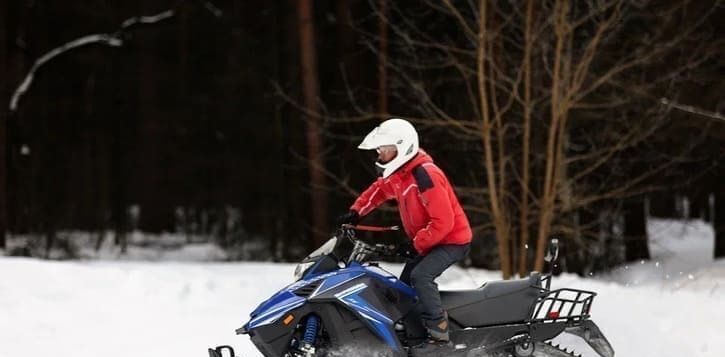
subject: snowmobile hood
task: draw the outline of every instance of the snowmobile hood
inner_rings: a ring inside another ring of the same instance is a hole
[[[258,306],[250,315],[251,319],[248,323],[243,326],[246,331],[250,330],[260,326],[269,324],[274,322],[287,312],[296,308],[304,304],[306,299],[296,295],[290,291],[284,290],[275,294],[269,299]]]
[[[415,291],[407,285],[401,282],[392,274],[376,266],[364,266],[353,262],[350,266],[331,272],[307,277],[287,286],[259,305],[250,315],[251,319],[244,327],[246,331],[275,322],[286,313],[305,304],[308,300],[339,287],[348,282],[365,275],[372,276],[412,297],[416,296]]]

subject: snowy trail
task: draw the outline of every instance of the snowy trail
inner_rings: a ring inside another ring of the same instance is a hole
[[[0,356],[98,356],[102,350],[104,357],[153,356],[204,356],[206,347],[219,344],[231,344],[243,356],[258,356],[247,337],[234,335],[234,330],[245,322],[248,314],[258,303],[289,281],[293,265],[254,263],[220,264],[155,263],[61,263],[22,259],[0,258]],[[720,356],[725,349],[722,333],[725,329],[725,296],[704,291],[671,290],[648,286],[633,287],[566,276],[554,281],[555,286],[571,286],[599,292],[592,310],[593,317],[615,347],[618,356],[666,357],[671,356]],[[441,288],[460,288],[473,286],[473,282],[496,278],[498,273],[474,270],[467,272],[455,268],[442,277]],[[391,271],[399,270],[399,266],[389,266]]]
[[[291,281],[294,265],[265,263],[190,263],[94,261],[76,262],[56,262],[31,259],[0,257],[0,357],[23,356],[124,357],[158,356],[181,357],[206,356],[206,347],[230,343],[242,357],[259,356],[247,336],[234,336],[234,330],[247,321],[248,315],[257,304]],[[670,235],[655,236],[653,241],[665,249],[653,251],[653,261],[621,269],[606,276],[586,280],[569,274],[555,279],[552,286],[579,288],[598,292],[592,311],[593,319],[607,336],[619,357],[720,357],[725,349],[725,261],[714,262],[694,253],[679,257],[679,266],[662,256],[661,250],[670,250],[673,244],[680,244],[695,252],[694,246],[706,246],[712,242],[711,233],[689,233],[685,241]],[[441,289],[462,289],[476,287],[485,281],[499,279],[499,272],[452,268],[439,279]],[[402,266],[383,264],[386,269],[398,274]],[[572,338],[580,352],[586,352],[582,344]]]
[[[64,263],[5,258],[0,262],[0,290],[0,356],[21,356],[25,348],[31,347],[33,356],[97,356],[101,350],[104,356],[185,356],[204,355],[208,345],[225,342],[240,342],[241,338],[234,336],[234,329],[240,326],[256,303],[287,281],[291,267],[266,264],[107,263]],[[251,350],[250,344],[239,349]]]

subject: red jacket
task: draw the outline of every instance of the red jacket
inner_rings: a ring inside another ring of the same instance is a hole
[[[399,211],[403,226],[407,234],[413,241],[415,249],[422,255],[427,254],[433,247],[443,244],[463,245],[469,243],[472,238],[472,232],[467,218],[448,180],[442,170],[434,164],[432,158],[421,149],[416,156],[387,178],[379,178],[361,194],[350,208],[355,211],[361,216],[365,216],[387,200],[396,199],[399,205]]]

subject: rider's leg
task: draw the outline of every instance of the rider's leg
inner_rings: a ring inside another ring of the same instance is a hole
[[[413,267],[410,276],[411,283],[418,295],[420,301],[423,319],[426,327],[432,339],[439,341],[449,341],[447,317],[442,308],[438,286],[435,280],[444,271],[453,264],[458,261],[464,259],[469,249],[469,244],[464,245],[441,245],[434,248]]]
[[[416,257],[412,259],[407,261],[400,275],[400,280],[408,285],[412,285],[411,282],[411,275],[412,271],[421,261],[424,257],[422,256],[416,256]]]

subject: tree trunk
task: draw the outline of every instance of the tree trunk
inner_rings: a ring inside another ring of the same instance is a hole
[[[644,201],[639,199],[637,200],[629,201],[624,204],[624,229],[625,253],[625,260],[629,262],[634,261],[651,259],[648,246],[648,239],[646,229],[646,219],[644,209]]]
[[[8,169],[7,152],[8,143],[6,130],[9,113],[7,106],[10,96],[10,85],[7,81],[9,69],[7,59],[8,46],[7,45],[7,7],[4,2],[0,11],[0,78],[3,78],[0,84],[0,249],[6,248],[6,233],[8,229],[7,210],[8,205],[7,188],[7,175]]]
[[[305,111],[304,115],[307,125],[306,132],[311,193],[313,242],[317,245],[322,244],[327,234],[328,227],[327,222],[327,197],[324,172],[324,159],[322,153],[324,146],[322,134],[322,125],[320,116],[319,89],[317,69],[315,31],[313,5],[313,0],[298,0],[297,5],[300,47],[301,74]]]
[[[289,194],[288,190],[290,177],[286,175],[288,145],[292,144],[286,134],[289,128],[285,119],[289,114],[284,103],[275,103],[274,110],[274,136],[277,143],[274,148],[274,155],[278,164],[275,174],[276,185],[280,188],[277,192],[277,202],[283,208],[275,219],[274,233],[270,243],[270,255],[274,261],[283,261],[285,254],[285,237],[288,231],[285,223],[289,224]],[[293,64],[285,50],[285,34],[289,32],[289,17],[286,13],[286,2],[276,1],[275,6],[275,14],[273,18],[276,38],[270,49],[274,52],[275,63],[273,67],[272,78],[279,83],[287,83],[291,77],[288,74]]]
[[[158,190],[173,181],[170,177],[176,163],[168,159],[173,156],[169,147],[171,134],[169,118],[173,116],[165,113],[167,109],[163,100],[167,93],[160,89],[165,75],[172,72],[174,68],[167,68],[168,63],[160,54],[158,46],[161,42],[159,31],[150,31],[143,32],[143,41],[138,41],[138,70],[134,73],[138,76],[137,93],[137,116],[133,119],[137,120],[137,144],[133,148],[133,163],[138,166],[133,169],[135,183],[131,186],[138,189],[138,202],[140,206],[139,225],[140,229],[155,232],[160,232],[173,229],[173,205],[167,190]],[[156,8],[149,2],[139,1],[136,6],[139,13],[152,13]],[[126,243],[123,239],[121,243],[123,249]]]
[[[5,118],[4,126],[6,143],[3,149],[7,150],[5,157],[6,161],[5,181],[6,215],[8,224],[7,231],[28,232],[31,220],[28,216],[30,209],[34,203],[30,202],[27,161],[20,148],[24,140],[19,119],[19,112],[14,112]],[[10,47],[6,41],[6,51],[3,60],[5,64],[5,71],[0,73],[4,75],[1,82],[6,85],[7,95],[0,109],[0,114],[6,109],[15,86],[21,82],[27,55],[26,51],[9,51]],[[16,40],[27,41],[25,31],[28,15],[32,11],[27,7],[15,2],[5,2],[5,7],[1,10],[5,26],[5,39],[12,38]]]
[[[561,138],[558,134],[561,130],[567,109],[565,103],[565,94],[563,90],[566,66],[564,64],[566,58],[564,46],[566,42],[567,30],[568,1],[556,1],[553,17],[556,39],[551,88],[551,101],[550,105],[551,115],[547,140],[543,194],[541,199],[539,224],[538,225],[536,255],[534,270],[542,272],[544,265],[544,257],[547,246],[547,242],[555,212],[556,190],[558,186],[557,178],[559,173],[557,160],[561,149]]]
[[[381,116],[381,120],[384,119],[388,112],[387,66],[388,46],[388,0],[379,0],[379,19],[378,28],[379,38],[378,61],[378,112]]]
[[[659,192],[656,194],[649,196],[649,215],[651,216],[663,218],[673,218],[677,216],[675,208],[673,193],[669,191]]]
[[[110,141],[108,150],[110,159],[107,176],[108,186],[108,195],[111,217],[111,227],[114,233],[114,239],[116,243],[121,243],[124,252],[126,248],[129,217],[127,208],[128,202],[127,194],[129,182],[129,166],[126,158],[130,147],[136,147],[136,142],[127,142],[132,139],[128,134],[128,128],[133,126],[134,120],[128,119],[137,117],[138,110],[130,109],[133,104],[129,103],[119,106],[125,110],[112,110],[108,125],[110,129]],[[122,59],[115,55],[111,61],[111,75],[114,82],[113,92],[120,93],[131,93],[131,91],[124,91],[123,86],[124,74],[132,73],[132,71],[123,71]]]
[[[339,76],[334,76],[339,83],[335,86],[341,93],[345,93],[349,90],[352,90],[361,83],[360,68],[356,58],[356,31],[353,22],[353,15],[350,1],[335,1],[335,7],[337,22],[337,55],[339,59],[339,69],[341,72]]]
[[[510,248],[509,220],[505,211],[503,193],[498,190],[499,184],[496,174],[494,154],[492,144],[492,130],[495,124],[491,117],[489,94],[487,88],[487,73],[486,58],[491,55],[487,52],[489,47],[487,36],[487,2],[482,0],[479,3],[479,26],[478,30],[476,67],[479,106],[483,128],[481,135],[484,151],[484,165],[486,172],[488,190],[494,228],[496,233],[498,252],[500,260],[500,267],[503,279],[509,279],[512,275],[512,266]]]
[[[524,78],[524,106],[522,148],[522,163],[521,198],[520,221],[520,235],[519,248],[518,267],[519,277],[525,277],[528,271],[529,233],[529,224],[528,220],[529,214],[530,176],[530,163],[531,117],[533,104],[531,98],[531,62],[533,42],[532,35],[533,13],[533,4],[534,0],[528,0],[526,6],[526,21],[524,39],[524,57],[522,69]]]
[[[715,236],[714,259],[725,258],[725,191],[721,186],[715,197],[714,208],[715,213],[713,225]]]
[[[706,222],[709,220],[709,193],[711,193],[706,191],[710,187],[707,183],[707,180],[702,180],[703,182],[694,189],[688,197],[690,201],[689,212],[689,219],[701,219]]]

